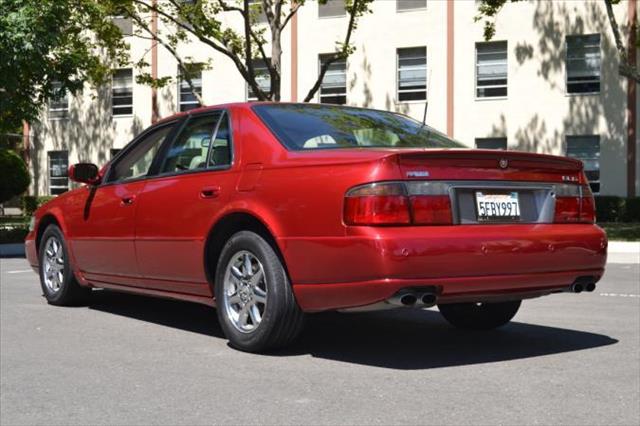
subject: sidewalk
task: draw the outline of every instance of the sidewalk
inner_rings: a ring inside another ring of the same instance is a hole
[[[609,241],[608,250],[608,263],[633,263],[637,264],[640,263],[640,242]]]

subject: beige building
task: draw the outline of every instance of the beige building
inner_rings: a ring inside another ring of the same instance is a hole
[[[482,23],[475,23],[476,0],[374,0],[373,13],[363,16],[353,37],[356,51],[346,62],[333,64],[314,100],[398,111],[421,120],[428,97],[427,123],[472,147],[509,149],[574,156],[584,161],[594,192],[605,195],[640,194],[638,148],[636,86],[618,75],[618,57],[603,1],[532,1],[506,5],[497,18],[497,32],[492,42],[483,42]],[[40,122],[30,127],[30,155],[34,195],[57,194],[70,187],[65,168],[76,161],[90,161],[101,165],[154,120],[154,104],[160,118],[198,105],[185,84],[179,82],[177,62],[161,45],[152,64],[159,77],[172,76],[178,81],[157,91],[135,83],[135,68],[116,71],[112,86],[95,90],[87,88],[82,95],[64,98],[50,105]],[[342,0],[331,0],[325,7],[309,0],[283,34],[282,100],[301,101],[316,80],[323,54],[331,53],[348,28]],[[230,60],[195,41],[180,46],[181,55],[195,62],[211,62],[212,66],[193,79],[206,105],[249,100],[252,94]],[[629,18],[636,15],[636,0],[628,0],[613,7],[626,44],[629,42]],[[131,55],[135,61],[152,50],[150,41],[131,36]],[[121,19],[123,29],[131,25]],[[229,17],[231,26],[240,26]]]

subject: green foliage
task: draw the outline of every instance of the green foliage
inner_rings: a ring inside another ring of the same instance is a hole
[[[23,121],[34,121],[45,104],[63,90],[74,92],[81,90],[86,82],[97,84],[105,82],[111,76],[111,68],[127,60],[127,48],[119,29],[108,17],[115,12],[112,4],[95,0],[0,0],[0,89],[0,133],[5,133],[20,127]]]
[[[635,197],[629,198],[614,196],[595,196],[596,216],[598,222],[607,222],[611,223],[624,222],[640,222],[640,197]]]
[[[606,223],[598,223],[598,225],[604,229],[607,234],[609,241],[640,241],[640,223],[637,222],[631,223],[604,222]]]
[[[30,183],[30,176],[24,162],[15,152],[5,149],[0,149],[0,203],[4,203],[14,197],[21,194],[26,191]]]
[[[26,195],[22,197],[22,206],[23,214],[27,217],[32,216],[35,211],[42,205],[56,197],[52,196],[36,196]]]

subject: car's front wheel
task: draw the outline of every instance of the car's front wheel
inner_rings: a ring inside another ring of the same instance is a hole
[[[297,304],[283,265],[273,247],[258,234],[248,231],[242,231],[233,235],[224,246],[216,269],[215,286],[215,296],[219,321],[224,332],[232,346],[245,351],[256,352],[287,345],[298,335],[302,328],[304,316]]]
[[[451,324],[460,328],[482,330],[493,329],[506,324],[515,316],[519,309],[522,301],[512,301],[493,303],[464,303],[442,304],[437,306],[445,319]]]
[[[62,232],[58,226],[54,225],[49,225],[45,230],[42,237],[39,249],[39,272],[42,290],[45,297],[49,304],[58,305],[76,305],[86,302],[91,292],[90,288],[80,286],[76,280],[70,266],[68,249]]]

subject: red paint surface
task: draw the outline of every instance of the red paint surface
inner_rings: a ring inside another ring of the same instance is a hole
[[[606,236],[599,227],[589,224],[532,224],[409,226],[346,226],[343,220],[344,197],[349,188],[371,182],[403,180],[409,171],[429,169],[429,179],[464,180],[486,180],[499,179],[561,183],[568,175],[584,182],[580,162],[558,157],[523,153],[465,150],[440,150],[348,149],[298,152],[286,151],[245,103],[217,107],[227,109],[232,116],[234,162],[229,169],[168,176],[152,176],[133,183],[84,187],[61,195],[36,211],[36,231],[29,234],[26,247],[30,264],[37,265],[35,238],[45,215],[57,219],[69,243],[75,272],[83,284],[116,288],[199,301],[211,301],[211,285],[205,272],[205,244],[212,228],[227,215],[239,212],[252,215],[267,227],[282,254],[299,304],[308,311],[358,306],[383,300],[401,287],[415,285],[440,285],[443,297],[521,291],[540,295],[569,285],[580,275],[602,276],[606,258]],[[509,167],[502,171],[497,164],[502,157],[509,160]],[[204,190],[215,188],[213,196],[202,196]]]

